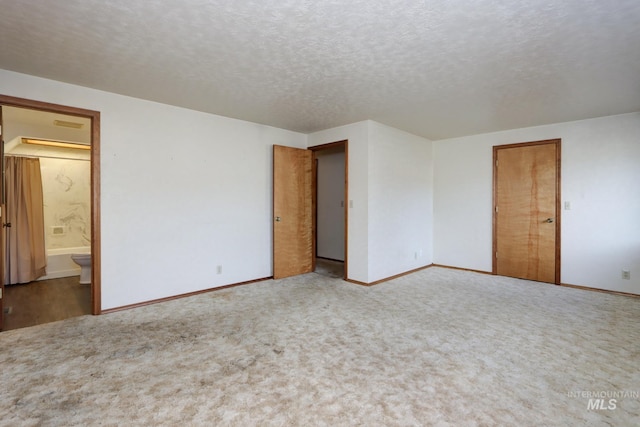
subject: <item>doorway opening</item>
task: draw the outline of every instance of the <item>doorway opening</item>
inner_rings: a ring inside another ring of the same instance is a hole
[[[46,266],[45,275],[39,269],[34,279],[12,276],[9,255],[11,246],[0,245],[0,307],[0,330],[14,329],[86,314],[101,314],[100,289],[99,129],[99,112],[0,95],[0,134],[2,138],[2,205],[0,212],[2,223],[2,243],[18,232],[10,223],[12,199],[8,199],[6,167],[10,158],[12,164],[18,159],[28,159],[38,165],[42,183],[42,224],[38,223],[44,238]],[[91,269],[89,283],[80,284],[80,267],[70,259],[70,253],[89,252]]]
[[[347,279],[347,233],[348,203],[347,194],[348,188],[347,159],[347,140],[309,148],[313,151],[314,179],[314,248],[315,272],[329,277]]]

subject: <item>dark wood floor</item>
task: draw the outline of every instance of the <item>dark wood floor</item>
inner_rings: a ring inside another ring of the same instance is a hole
[[[27,284],[11,285],[6,285],[4,295],[4,321],[3,330],[11,330],[65,319],[91,313],[91,285],[80,285],[78,276],[71,277],[31,282]]]

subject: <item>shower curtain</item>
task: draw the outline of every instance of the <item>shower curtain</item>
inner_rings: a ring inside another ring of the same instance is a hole
[[[30,158],[5,156],[6,207],[7,215],[6,222],[11,223],[10,227],[5,228],[6,243],[5,252],[5,284],[28,283],[46,274],[46,252],[44,236],[44,215],[42,182],[40,168],[40,162],[38,158]]]

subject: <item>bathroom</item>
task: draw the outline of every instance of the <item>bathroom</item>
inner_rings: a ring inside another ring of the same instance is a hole
[[[12,233],[21,233],[14,225],[5,227],[5,290],[6,298],[4,310],[6,323],[10,324],[11,317],[22,317],[20,324],[31,325],[89,313],[91,264],[90,251],[91,240],[90,125],[89,120],[84,118],[28,109],[3,106],[2,111],[5,167],[8,174],[11,157],[38,159],[42,190],[42,219],[38,225],[43,231],[46,265],[45,270],[25,275],[15,275],[11,255],[17,245],[11,245]],[[11,222],[11,190],[7,186],[5,199],[7,215],[2,222]],[[78,258],[84,258],[85,267],[80,267]],[[5,185],[10,185],[11,177],[5,176]]]

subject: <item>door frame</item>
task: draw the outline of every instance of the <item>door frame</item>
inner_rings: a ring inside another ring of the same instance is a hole
[[[561,138],[553,139],[493,146],[493,199],[492,203],[493,207],[492,220],[492,274],[497,276],[497,258],[496,256],[497,248],[497,183],[498,165],[497,158],[499,150],[506,149],[549,144],[555,144],[556,148],[556,175],[555,192],[556,196],[555,235],[555,279],[554,284],[561,285]]]
[[[16,107],[63,114],[82,117],[90,119],[91,127],[90,173],[91,189],[91,250],[92,258],[91,297],[91,310],[93,315],[101,314],[101,280],[100,205],[100,112],[91,110],[10,96],[0,94],[0,106]],[[0,256],[4,256],[3,246],[0,250]],[[5,280],[2,276],[0,280]]]
[[[309,147],[307,148],[313,152],[312,162],[313,168],[313,197],[312,208],[314,213],[313,220],[313,251],[314,269],[317,252],[317,171],[316,154],[317,152],[342,146],[345,154],[344,161],[345,172],[344,193],[344,271],[343,280],[348,280],[348,208],[348,183],[349,179],[348,170],[348,140],[342,140],[338,141]]]

